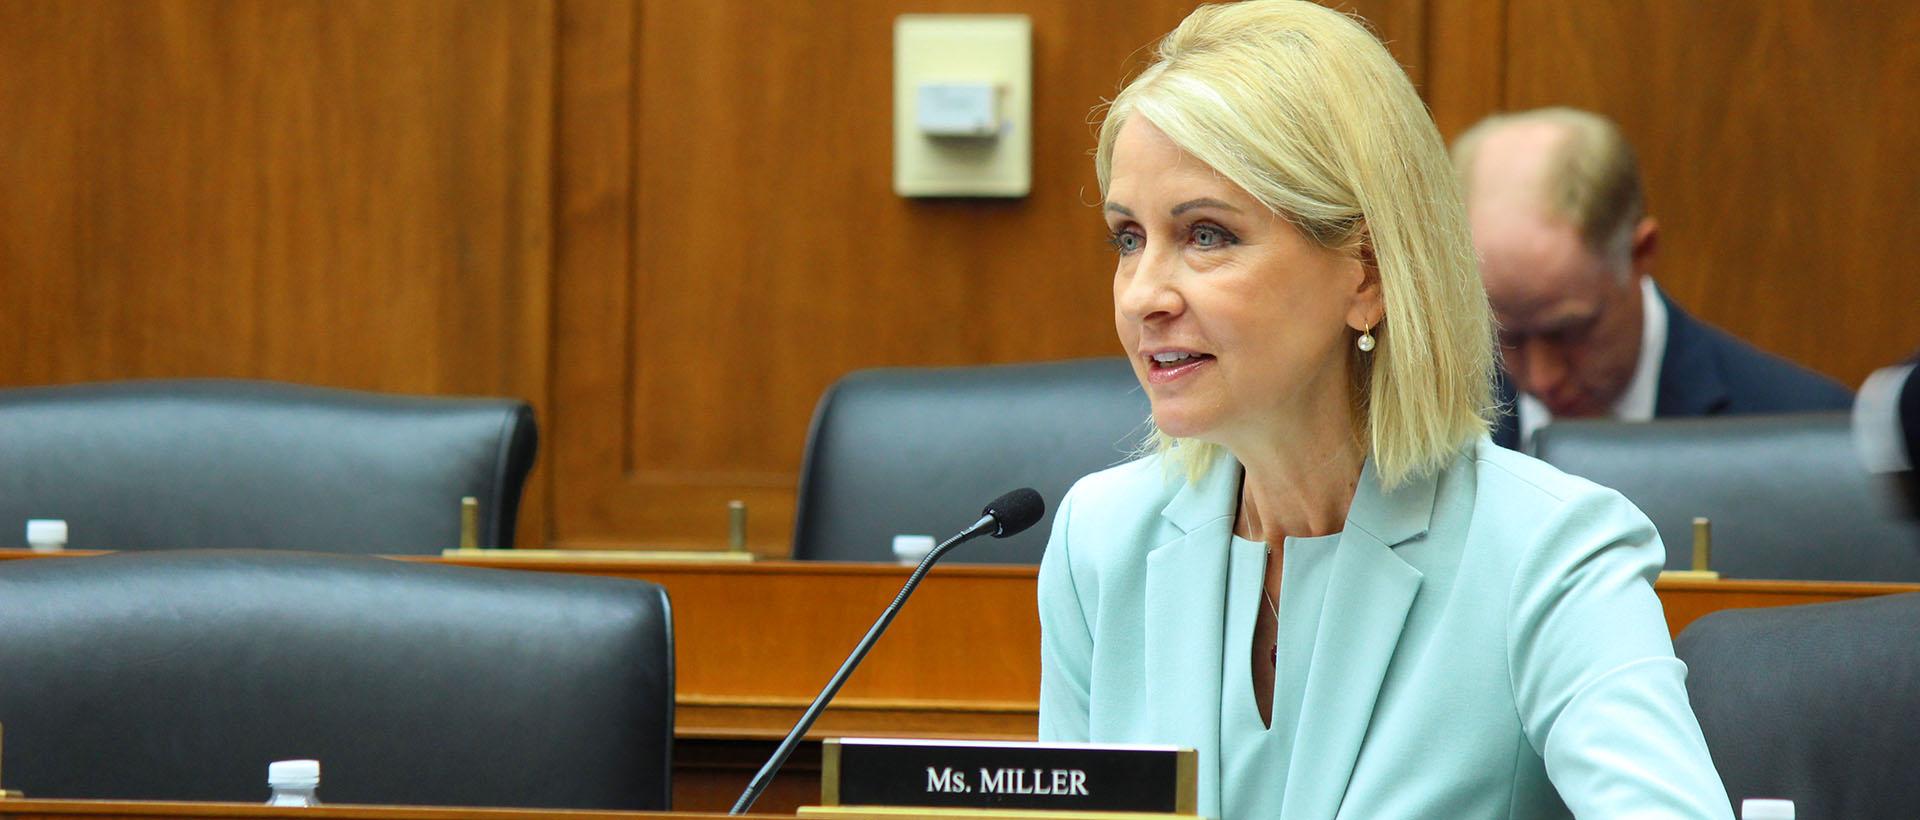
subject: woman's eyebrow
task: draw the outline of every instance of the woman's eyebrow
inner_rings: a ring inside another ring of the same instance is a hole
[[[1104,207],[1105,211],[1117,213],[1130,218],[1135,217],[1135,214],[1128,208],[1120,204],[1112,202],[1107,202]]]
[[[1204,197],[1183,202],[1173,207],[1170,212],[1172,216],[1178,216],[1186,212],[1200,208],[1214,208],[1239,213],[1240,209],[1223,201],[1214,198]]]

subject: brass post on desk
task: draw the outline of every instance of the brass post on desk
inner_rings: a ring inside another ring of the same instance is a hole
[[[1691,569],[1682,571],[1668,571],[1660,573],[1662,578],[1689,580],[1719,580],[1720,574],[1710,568],[1711,548],[1711,521],[1705,517],[1695,517],[1692,521],[1692,546]]]
[[[23,797],[22,792],[7,790],[0,786],[0,799],[11,798],[18,798]],[[4,760],[4,727],[0,725],[0,760]],[[4,781],[0,779],[0,785],[4,785]]]
[[[463,550],[471,550],[478,549],[479,507],[478,498],[471,496],[467,496],[460,499],[460,523],[458,547]]]
[[[1692,570],[1698,572],[1705,572],[1710,571],[1711,537],[1711,521],[1705,517],[1695,517],[1692,521],[1693,542],[1692,547]]]
[[[747,552],[747,509],[744,500],[735,499],[728,502],[728,544],[730,552],[741,553]]]

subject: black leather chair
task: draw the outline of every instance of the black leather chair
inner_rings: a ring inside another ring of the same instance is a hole
[[[1047,517],[1026,532],[1006,539],[982,539],[956,550],[945,562],[1037,564],[1048,537],[1053,509],[1075,479],[1127,460],[1145,431],[1150,406],[1125,359],[1114,358],[1029,364],[923,369],[875,369],[848,374],[825,392],[815,411],[799,484],[794,549],[796,559],[894,562],[892,536],[919,533],[943,539],[974,522],[983,506],[1007,490],[1030,485],[1047,501]]]
[[[674,679],[670,607],[664,591],[653,584],[621,579],[452,567],[357,556],[214,549],[14,561],[0,563],[0,721],[4,728],[4,785],[33,797],[260,802],[267,798],[266,766],[277,759],[315,758],[322,763],[322,802],[641,810],[669,808]]]
[[[533,461],[537,440],[531,408],[520,400],[394,396],[265,382],[222,380],[158,380],[0,390],[0,546],[23,547],[26,519],[66,519],[71,549],[263,548],[378,554],[431,553],[459,545],[459,499],[473,495],[480,501],[479,546],[511,547],[522,486]]]
[[[1650,516],[1667,547],[1667,569],[1687,569],[1691,562],[1692,518],[1703,515],[1712,521],[1713,546],[1712,568],[1731,578],[1821,580],[1920,581],[1920,528],[1900,517],[1895,499],[1859,463],[1846,412],[1769,416],[1727,416],[1645,422],[1585,421],[1556,422],[1535,433],[1535,455],[1561,469],[1618,490]]]
[[[1676,653],[1689,667],[1687,689],[1717,768],[1735,805],[1746,797],[1792,798],[1798,817],[1911,820],[1920,806],[1920,778],[1914,775],[1914,757],[1920,741],[1920,592],[1836,603],[1715,612],[1691,624],[1676,640]]]

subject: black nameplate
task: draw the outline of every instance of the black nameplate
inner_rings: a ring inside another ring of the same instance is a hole
[[[1194,751],[1167,746],[1136,746],[901,740],[849,738],[824,742],[822,799],[825,805],[933,807],[1183,813],[1195,812]]]

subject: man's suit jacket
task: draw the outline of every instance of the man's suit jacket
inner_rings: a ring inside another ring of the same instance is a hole
[[[1759,349],[1690,316],[1661,291],[1668,317],[1667,340],[1655,393],[1655,418],[1842,410],[1852,407],[1853,394],[1840,383]],[[1514,387],[1502,371],[1497,387],[1501,411],[1493,436],[1496,443],[1516,450],[1520,444]]]
[[[1039,602],[1043,640],[1040,736],[1045,740],[1176,744],[1199,749],[1200,812],[1218,818],[1224,789],[1247,796],[1261,818],[1521,818],[1630,816],[1731,818],[1731,808],[1692,713],[1652,582],[1665,556],[1656,532],[1622,496],[1481,439],[1443,471],[1384,493],[1368,463],[1333,558],[1284,791],[1272,781],[1221,783],[1222,664],[1228,553],[1242,470],[1225,455],[1197,482],[1186,482],[1157,455],[1085,477],[1063,499],[1040,571]]]

